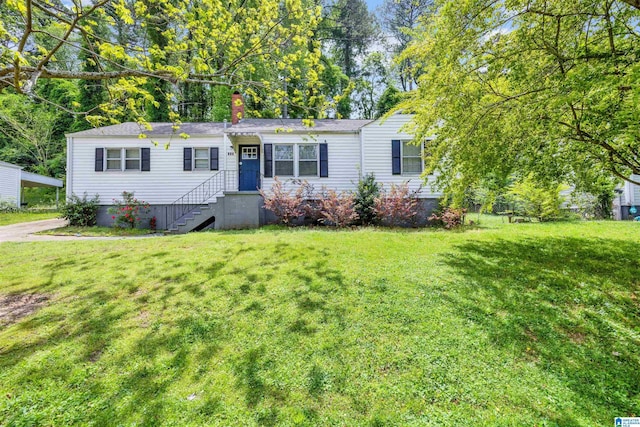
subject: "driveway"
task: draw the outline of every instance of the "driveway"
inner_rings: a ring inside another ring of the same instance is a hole
[[[63,227],[67,225],[67,221],[63,219],[50,219],[48,220],[34,221],[4,226],[0,226],[0,243],[5,242],[29,242],[46,241],[91,240],[113,240],[137,238],[145,238],[148,236],[140,236],[122,237],[118,236],[92,237],[44,235],[37,235],[32,233]]]

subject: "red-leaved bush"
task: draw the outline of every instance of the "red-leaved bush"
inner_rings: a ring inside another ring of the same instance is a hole
[[[413,225],[414,221],[418,215],[420,206],[416,194],[410,191],[407,183],[399,185],[392,184],[390,190],[381,192],[380,196],[375,198],[375,205],[374,209],[377,217],[381,219],[384,224],[394,226],[404,226]]]
[[[443,225],[445,229],[451,229],[459,226],[464,224],[466,209],[456,209],[448,207],[440,214],[433,213],[428,220]]]
[[[339,194],[332,190],[328,190],[326,194],[320,201],[320,206],[322,218],[321,221],[326,224],[338,227],[345,227],[351,224],[358,219],[358,215],[355,210],[354,201],[354,197],[352,194],[344,193]]]
[[[305,214],[304,208],[305,202],[305,185],[300,186],[294,193],[284,189],[283,184],[276,176],[274,182],[269,193],[259,190],[264,200],[264,208],[273,212],[282,224],[291,225],[292,221]]]

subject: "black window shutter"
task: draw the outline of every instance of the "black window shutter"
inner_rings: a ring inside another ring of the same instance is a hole
[[[150,148],[141,148],[141,171],[150,171]]]
[[[219,168],[219,148],[217,147],[211,147],[210,150],[210,170],[218,170]]]
[[[273,171],[272,144],[264,144],[264,177],[273,177]]]
[[[328,177],[328,144],[326,143],[320,143],[319,146],[320,171],[320,177]]]
[[[397,175],[401,174],[401,140],[392,140],[392,174]]]
[[[183,153],[183,170],[186,171],[191,171],[192,169],[192,148],[188,147],[185,147]]]
[[[100,172],[104,171],[104,148],[96,148],[95,151],[95,170],[96,172]]]

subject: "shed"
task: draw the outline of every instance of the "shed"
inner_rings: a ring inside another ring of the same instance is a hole
[[[0,161],[0,202],[8,202],[19,207],[21,206],[21,198],[22,188],[27,187],[56,187],[56,205],[58,202],[58,189],[63,187],[63,183],[61,180],[46,176],[24,171],[22,167],[11,163]]]

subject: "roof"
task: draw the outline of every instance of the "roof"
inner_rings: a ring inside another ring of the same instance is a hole
[[[355,132],[365,125],[371,122],[370,120],[332,119],[314,119],[312,127],[304,126],[302,119],[245,119],[238,123],[228,128],[227,132],[231,133],[238,132],[272,132],[279,131],[306,132]]]
[[[371,122],[371,120],[327,119],[319,119],[313,120],[314,126],[308,127],[304,125],[302,119],[245,119],[234,125],[229,123],[215,122],[189,123],[182,123],[177,131],[173,131],[173,123],[150,123],[152,130],[147,130],[142,126],[133,122],[128,122],[120,124],[91,129],[79,132],[67,134],[67,136],[77,137],[126,136],[137,136],[143,134],[150,136],[169,136],[175,134],[185,133],[189,135],[221,135],[225,133],[244,133],[275,132],[279,131],[288,132],[355,132],[365,125]]]
[[[9,167],[9,168],[18,169],[23,169],[22,167],[14,164],[9,163],[2,161],[0,161],[0,166]]]
[[[21,176],[21,182],[24,187],[39,187],[43,186],[48,187],[63,187],[63,183],[61,180],[50,177],[32,173],[24,171],[22,171]]]
[[[150,123],[152,130],[148,130],[144,127],[134,122],[127,122],[119,124],[106,126],[68,134],[66,136],[80,137],[89,136],[137,136],[141,134],[145,134],[149,136],[164,136],[177,135],[184,133],[191,135],[222,135],[224,128],[224,123],[213,122],[191,123],[182,123],[177,131],[173,130],[174,123],[160,123],[156,122]]]

